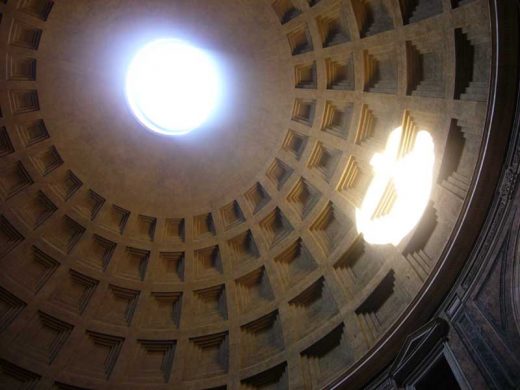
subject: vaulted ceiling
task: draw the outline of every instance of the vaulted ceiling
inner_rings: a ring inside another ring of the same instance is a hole
[[[439,261],[459,224],[478,162],[485,129],[492,54],[489,7],[485,0],[230,0],[150,1],[88,0],[4,0],[0,2],[0,48],[3,54],[0,75],[0,384],[67,388],[247,388],[317,388],[327,385],[381,343],[436,274]],[[146,131],[129,112],[124,95],[124,69],[136,47],[162,35],[187,39],[214,54],[225,67],[226,95],[220,115],[206,126],[182,138],[164,138]],[[412,135],[421,129],[429,131],[435,142],[434,184],[430,203],[417,228],[398,245],[377,246],[366,243],[356,229],[355,215],[373,175],[370,158],[383,149],[390,131],[401,125]]]

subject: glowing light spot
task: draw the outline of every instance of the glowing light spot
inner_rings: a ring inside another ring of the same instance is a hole
[[[185,134],[201,126],[213,113],[218,102],[221,88],[219,72],[212,58],[204,52],[182,41],[174,39],[161,39],[150,43],[137,52],[130,64],[126,77],[126,92],[127,100],[136,118],[145,126],[152,131],[167,135],[178,135]]]
[[[397,245],[415,226],[419,221],[429,201],[432,187],[434,158],[434,144],[431,135],[424,130],[417,133],[413,149],[400,158],[399,152],[403,131],[401,127],[392,131],[388,139],[385,152],[382,154],[376,153],[370,162],[374,169],[374,177],[360,208],[356,209],[356,220],[358,232],[362,233],[365,240],[372,244],[390,244]],[[381,202],[391,197],[393,202],[390,209],[378,215],[382,208]],[[388,196],[389,184],[392,185],[393,197]]]

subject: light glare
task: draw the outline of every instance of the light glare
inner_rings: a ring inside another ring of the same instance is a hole
[[[363,234],[365,241],[372,244],[389,244],[398,245],[403,238],[412,230],[419,221],[428,203],[432,187],[434,158],[434,146],[432,136],[426,131],[418,132],[413,149],[402,158],[398,159],[399,148],[403,131],[401,127],[392,131],[387,142],[386,149],[383,154],[376,153],[370,162],[374,169],[374,177],[360,208],[356,209],[356,219],[358,232]],[[379,218],[373,218],[374,213],[388,184],[392,179],[394,184],[396,193],[396,199],[389,213]]]
[[[141,123],[154,132],[169,135],[181,135],[201,126],[212,114],[217,104],[220,91],[219,75],[215,63],[205,52],[177,39],[161,39],[150,43],[137,52],[130,65],[126,77],[126,93],[128,102],[134,114]]]

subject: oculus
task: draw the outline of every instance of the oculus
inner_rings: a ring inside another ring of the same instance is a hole
[[[180,135],[185,134],[203,125],[209,118],[216,108],[219,99],[220,89],[220,76],[215,62],[206,52],[178,39],[160,39],[151,42],[140,49],[131,61],[126,74],[126,95],[128,103],[134,115],[145,127],[154,132],[166,135]]]

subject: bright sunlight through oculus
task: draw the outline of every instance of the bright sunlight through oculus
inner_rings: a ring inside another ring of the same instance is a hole
[[[131,62],[126,75],[126,94],[128,102],[134,114],[141,123],[154,132],[167,135],[180,135],[185,134],[199,127],[211,116],[217,105],[220,92],[220,76],[214,61],[210,56],[203,51],[177,39],[162,39],[151,42],[139,50]]]
[[[367,242],[373,244],[389,244],[398,245],[403,238],[416,226],[422,216],[430,198],[432,187],[434,159],[435,160],[433,139],[427,131],[418,131],[413,149],[403,157],[399,157],[403,133],[401,126],[390,133],[384,153],[378,153],[374,155],[371,161],[374,171],[374,177],[369,187],[360,209],[356,209],[356,216],[357,228]],[[389,212],[384,215],[376,217],[374,216],[384,200],[384,195],[388,188],[389,184],[393,184],[395,191],[395,199]]]

